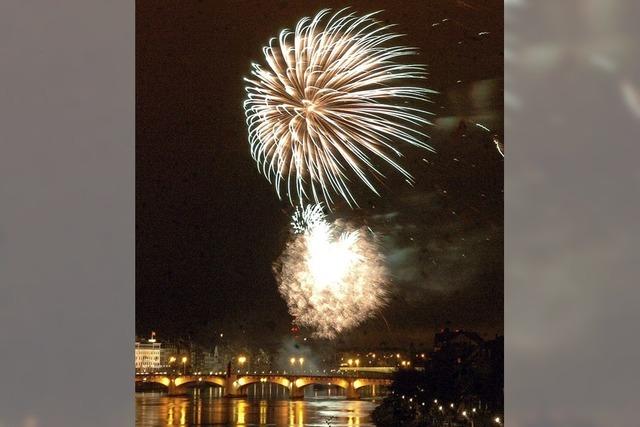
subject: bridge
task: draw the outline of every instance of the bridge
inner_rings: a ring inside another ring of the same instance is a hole
[[[358,390],[368,386],[389,386],[392,382],[388,375],[365,375],[357,376],[331,375],[277,374],[238,374],[232,373],[201,375],[191,374],[183,375],[149,374],[136,374],[135,380],[136,384],[145,383],[161,384],[166,387],[169,395],[185,395],[189,387],[204,385],[212,385],[224,388],[224,397],[243,397],[247,395],[246,390],[249,385],[259,383],[270,383],[280,385],[288,389],[290,399],[299,400],[304,398],[304,388],[310,385],[319,385],[336,386],[345,390],[346,399],[359,399]]]

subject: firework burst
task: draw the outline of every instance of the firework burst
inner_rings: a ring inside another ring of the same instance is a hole
[[[426,78],[425,66],[416,64],[401,64],[398,59],[417,54],[415,48],[388,45],[401,35],[390,32],[391,25],[385,25],[373,18],[377,12],[359,17],[343,10],[331,15],[329,10],[322,10],[312,18],[306,17],[299,21],[294,31],[284,30],[263,49],[267,67],[254,63],[246,90],[248,95],[244,105],[249,133],[251,153],[261,171],[274,186],[279,197],[285,192],[290,202],[303,204],[305,200],[325,201],[329,208],[336,194],[345,199],[350,206],[358,205],[348,185],[358,179],[378,195],[373,180],[381,181],[385,177],[373,160],[380,160],[399,172],[411,183],[414,178],[394,159],[403,155],[395,145],[406,144],[432,150],[424,141],[429,137],[420,131],[422,126],[430,123],[426,118],[430,113],[410,105],[428,100],[428,94],[434,92],[411,83]]]
[[[279,291],[288,304],[290,314],[294,316],[296,323],[314,330],[314,336],[321,338],[331,338],[358,325],[375,314],[387,301],[388,282],[384,259],[371,233],[364,230],[359,230],[344,224],[328,222],[322,212],[322,208],[319,204],[297,211],[292,222],[295,233],[279,259],[273,266],[279,285]]]

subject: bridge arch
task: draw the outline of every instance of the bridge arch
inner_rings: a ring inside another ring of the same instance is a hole
[[[368,387],[387,387],[391,385],[392,381],[387,379],[369,379],[366,378],[362,379],[358,379],[353,382],[353,386],[355,390],[359,390]]]
[[[262,383],[268,383],[277,384],[289,389],[292,383],[289,379],[283,376],[244,376],[239,378],[236,382],[238,389],[244,389],[249,386],[253,384]]]
[[[373,393],[376,390],[380,391],[380,387],[386,388],[390,386],[392,382],[390,379],[360,378],[353,382],[353,389],[360,393],[364,393],[366,388],[370,387]]]
[[[207,376],[203,375],[201,376],[182,376],[175,378],[174,383],[176,387],[180,387],[199,384],[205,384],[216,385],[221,387],[225,387],[225,380],[222,378],[214,376]]]
[[[301,377],[297,379],[296,378],[295,383],[296,387],[300,389],[310,385],[326,385],[330,386],[334,385],[344,389],[348,389],[349,385],[349,381],[345,379],[341,378],[325,377],[327,378],[319,377]]]
[[[151,383],[164,385],[165,387],[169,387],[170,383],[170,379],[165,376],[151,375],[149,376],[141,376],[143,377],[136,376],[135,381],[136,385],[137,384]]]

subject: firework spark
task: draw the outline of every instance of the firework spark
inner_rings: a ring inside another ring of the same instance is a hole
[[[327,221],[319,204],[296,211],[292,222],[295,233],[287,245],[281,257],[273,266],[279,283],[279,291],[287,302],[290,314],[294,316],[296,323],[313,329],[315,337],[324,338],[333,338],[337,335],[358,325],[375,314],[387,301],[388,282],[384,258],[370,233],[364,230],[355,229],[345,224],[331,223]]]
[[[426,118],[429,113],[422,108],[411,107],[411,103],[428,101],[428,94],[434,92],[411,83],[426,77],[425,66],[417,64],[401,64],[397,59],[417,54],[416,48],[387,45],[401,35],[388,31],[393,25],[384,25],[372,17],[378,12],[359,17],[343,10],[331,15],[329,10],[322,10],[312,18],[306,17],[299,21],[294,31],[284,30],[263,49],[268,68],[252,63],[251,77],[244,80],[249,83],[244,108],[246,113],[251,153],[261,171],[274,186],[281,199],[283,190],[291,203],[303,204],[305,200],[325,201],[329,208],[335,194],[345,199],[350,206],[358,205],[348,186],[356,177],[375,193],[379,194],[371,180],[382,180],[385,176],[373,162],[376,158],[391,166],[412,183],[413,177],[393,158],[403,156],[396,145],[402,143],[434,151],[424,141],[429,137],[420,130],[424,124],[431,124]]]
[[[291,223],[294,233],[298,234],[302,234],[326,222],[324,212],[321,204],[315,204],[304,207],[305,208],[296,207],[294,214],[293,214]]]

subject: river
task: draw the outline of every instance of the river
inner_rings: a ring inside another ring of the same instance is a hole
[[[357,400],[347,400],[336,390],[315,390],[311,388],[305,394],[305,400],[290,401],[278,386],[257,392],[251,389],[247,398],[231,399],[221,397],[221,388],[211,387],[210,388],[194,389],[186,396],[169,396],[162,392],[154,391],[136,393],[136,427],[176,426],[321,426],[325,427],[350,426],[373,427],[370,416],[380,398],[370,397]]]

